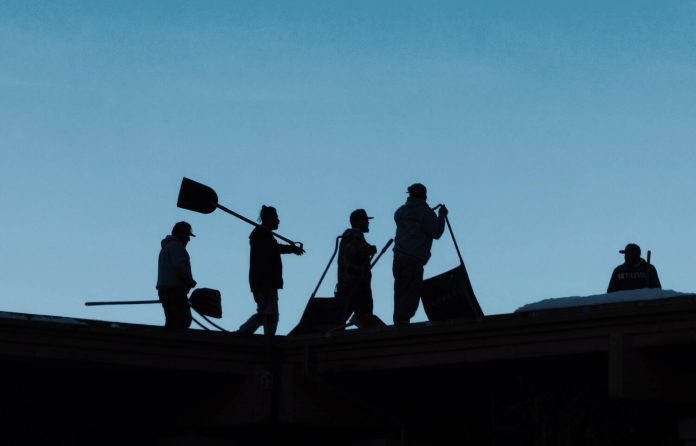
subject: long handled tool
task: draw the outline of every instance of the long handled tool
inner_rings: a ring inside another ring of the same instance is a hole
[[[376,257],[371,263],[370,268],[372,269],[381,257],[384,254],[394,241],[394,239],[392,238],[388,240],[388,241],[377,256]]]
[[[323,272],[320,279],[310,297],[299,323],[294,329],[290,331],[289,335],[298,335],[319,332],[325,332],[329,333],[333,331],[343,329],[351,325],[358,324],[355,320],[347,324],[345,322],[348,315],[345,315],[345,298],[338,296],[330,298],[316,298],[316,294],[328,271],[337,253],[339,245],[339,241],[343,236],[337,236],[335,244],[335,248],[328,263]],[[385,325],[374,316],[368,321],[359,321],[360,325],[364,327],[380,327]],[[391,238],[381,251],[379,255],[375,257],[370,266],[371,269],[393,242]]]
[[[191,294],[188,301],[191,308],[205,319],[209,323],[222,331],[226,330],[209,320],[206,316],[212,317],[218,319],[222,317],[221,294],[218,290],[206,288],[197,288]],[[161,300],[134,300],[130,301],[91,301],[85,302],[85,306],[121,305],[146,304],[160,304]],[[197,321],[193,320],[199,325],[208,331],[208,328],[202,325]]]
[[[85,302],[85,306],[92,306],[113,305],[122,305],[145,304],[150,304],[159,303],[162,301],[156,300],[136,300],[132,301],[91,301]]]
[[[330,267],[337,253],[339,245],[339,241],[343,236],[337,236],[335,244],[335,248],[327,265],[321,276],[321,277],[310,298],[314,298]],[[371,270],[380,258],[386,251],[393,242],[393,239],[389,239],[389,240],[382,249],[375,259],[371,263],[370,268]]]
[[[460,266],[439,275],[424,280],[421,292],[421,297],[426,314],[431,321],[461,318],[481,318],[483,314],[473,289],[456,239],[449,220],[445,215],[445,222],[447,226],[460,262]],[[439,204],[433,210],[445,205]]]
[[[335,244],[335,248],[331,257],[325,269],[322,274],[320,279],[317,285],[311,295],[309,299],[314,298],[325,276],[337,253],[338,248],[340,239],[343,237],[339,235],[336,239]]]
[[[218,318],[222,318],[221,294],[218,290],[207,288],[196,288],[191,294],[189,298],[189,302],[192,308],[198,312],[207,316]],[[85,302],[85,306],[119,305],[150,304],[161,303],[161,300],[134,300],[130,301],[91,301]]]
[[[219,209],[239,219],[256,227],[262,226],[252,220],[241,215],[219,204],[217,193],[210,187],[192,180],[184,177],[182,181],[177,202],[177,207],[201,213],[207,214],[212,213],[215,209]],[[288,243],[303,248],[303,243],[293,241],[276,233],[272,232],[275,237]]]

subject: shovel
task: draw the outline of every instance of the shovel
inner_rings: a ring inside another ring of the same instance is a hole
[[[457,319],[477,320],[484,316],[474,292],[460,251],[449,220],[446,215],[445,221],[460,261],[459,266],[436,276],[423,280],[421,290],[421,299],[425,313],[430,321],[437,321]],[[441,204],[432,209],[440,208]]]
[[[192,308],[201,315],[216,318],[222,318],[221,294],[218,290],[206,288],[196,288],[191,294],[189,298],[189,302]],[[160,304],[161,300],[135,300],[131,301],[97,301],[85,302],[85,306],[118,305],[145,304]]]
[[[177,207],[201,213],[207,214],[212,213],[215,209],[219,209],[240,219],[245,222],[257,227],[262,226],[257,223],[219,204],[216,192],[210,187],[192,180],[184,177],[182,181],[177,202]],[[302,242],[295,242],[276,233],[272,232],[275,237],[288,243],[303,248]]]
[[[333,253],[317,285],[311,295],[309,299],[314,298],[323,280],[337,253],[339,245],[339,242],[342,236],[337,236],[335,243],[335,248]],[[394,240],[390,238],[378,255],[372,260],[370,265],[370,269],[372,269],[380,258],[387,250],[390,247]]]
[[[337,236],[335,244],[335,249],[319,281],[311,295],[300,321],[296,327],[287,334],[291,336],[321,332],[330,332],[342,330],[349,326],[354,325],[364,328],[382,327],[386,325],[374,315],[365,315],[354,318],[347,324],[345,310],[346,302],[344,297],[337,296],[329,298],[316,298],[316,294],[337,253],[341,236]],[[394,242],[391,238],[376,257],[371,261],[370,268],[372,269],[379,259]]]

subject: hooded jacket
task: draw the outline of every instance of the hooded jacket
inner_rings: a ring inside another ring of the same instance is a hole
[[[363,232],[357,229],[350,228],[344,231],[339,247],[338,260],[338,288],[342,289],[357,285],[369,285],[371,280],[370,262],[372,253],[371,246],[365,239]]]
[[[186,250],[184,244],[177,238],[171,235],[167,235],[161,242],[161,250],[159,255],[157,289],[164,288],[184,288],[189,289],[195,287],[196,283],[192,276],[189,253]]]
[[[631,266],[625,263],[618,266],[613,271],[607,291],[607,293],[618,291],[648,288],[661,288],[661,284],[655,267],[641,258],[637,266]]]
[[[394,217],[397,226],[393,252],[397,255],[408,256],[419,259],[424,266],[429,259],[433,239],[439,239],[444,232],[445,222],[444,217],[439,218],[423,198],[409,197],[406,202],[395,212]]]
[[[250,288],[252,292],[260,292],[281,289],[283,288],[282,265],[280,255],[294,252],[295,248],[291,245],[279,244],[269,229],[263,226],[257,226],[251,233],[249,237],[250,241],[250,259],[249,278]]]

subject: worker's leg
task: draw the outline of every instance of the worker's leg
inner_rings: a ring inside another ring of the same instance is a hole
[[[420,299],[423,276],[423,265],[418,259],[402,256],[395,256],[393,265],[394,285],[394,325],[408,324],[417,311]]]
[[[263,292],[259,297],[259,313],[262,317],[265,336],[274,336],[276,332],[279,319],[278,304],[278,294],[277,289]]]
[[[249,318],[240,328],[237,333],[244,334],[252,334],[260,327],[264,325],[265,317],[264,318],[265,295],[267,293],[261,292],[254,292],[253,295],[255,301],[257,305],[257,309],[256,313]]]
[[[352,297],[353,301],[353,308],[356,314],[373,314],[373,300],[370,281],[363,281],[354,288]]]
[[[189,328],[192,321],[192,318],[187,296],[187,289],[183,288],[162,288],[157,291],[165,314],[165,327],[169,329],[182,330]]]
[[[238,333],[243,334],[253,334],[262,324],[263,317],[257,312],[253,315],[243,324],[239,327]]]

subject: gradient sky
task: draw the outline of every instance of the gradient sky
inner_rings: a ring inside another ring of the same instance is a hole
[[[176,208],[179,184],[185,176],[215,188],[224,206],[255,219],[262,204],[277,206],[281,221],[279,233],[305,244],[306,256],[284,256],[285,287],[280,293],[280,334],[287,333],[298,320],[353,209],[364,208],[375,217],[367,240],[381,248],[394,233],[393,211],[405,201],[407,185],[420,181],[428,186],[430,204],[445,203],[472,282],[484,314],[506,313],[544,298],[604,293],[612,268],[624,260],[617,251],[630,241],[650,250],[664,288],[684,292],[696,291],[694,243],[696,172],[696,1],[255,1],[41,2],[4,0],[0,5],[0,201],[3,216],[0,234],[0,310],[161,325],[164,319],[160,306],[84,307],[85,300],[154,299],[159,243],[177,220],[189,220],[197,236],[188,246],[198,285],[222,290],[225,328],[236,329],[255,309],[248,285],[248,225],[224,213],[198,214]],[[390,252],[373,268],[375,313],[390,324],[393,304]],[[445,235],[434,247],[425,277],[443,272],[459,264],[451,239]],[[331,295],[336,278],[333,266],[318,295]],[[414,321],[427,319],[420,309]]]

